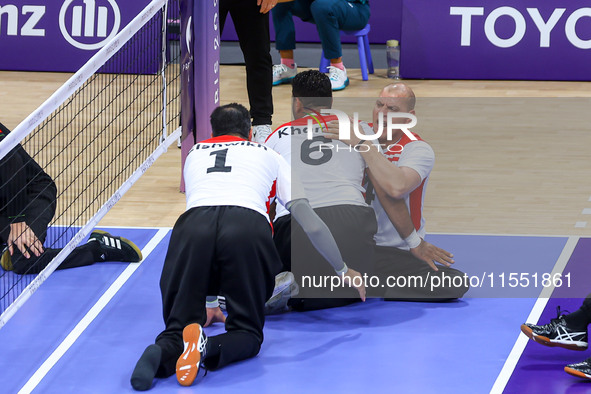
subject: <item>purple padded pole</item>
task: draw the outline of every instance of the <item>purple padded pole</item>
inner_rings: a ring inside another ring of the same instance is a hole
[[[187,49],[187,62],[183,61],[183,88],[189,91],[183,97],[182,124],[185,129],[185,120],[187,124],[187,131],[183,130],[185,136],[190,132],[195,138],[183,138],[181,151],[183,167],[187,155],[194,143],[211,137],[211,131],[209,120],[209,114],[219,105],[220,97],[219,85],[220,41],[219,11],[218,0],[184,0],[183,2],[188,4],[187,8],[192,11],[188,17],[183,16],[183,20],[192,27],[192,35],[187,34],[186,26],[181,37],[183,44]],[[181,183],[181,192],[184,192],[184,179]],[[192,37],[187,43],[185,37]]]

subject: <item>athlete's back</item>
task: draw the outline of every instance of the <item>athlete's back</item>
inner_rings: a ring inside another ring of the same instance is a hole
[[[274,196],[276,188],[278,200],[283,203],[289,202],[292,197],[290,168],[286,161],[275,152],[263,145],[232,136],[222,136],[203,141],[194,146],[187,157],[184,170],[186,186],[187,209],[200,206],[240,206],[252,209],[267,217],[269,199]]]
[[[322,116],[318,114],[312,114],[281,126],[270,135],[265,144],[285,158],[291,164],[293,173],[297,175],[303,185],[307,197],[311,205],[315,208],[338,205],[353,205],[366,206],[363,196],[364,190],[362,186],[365,164],[360,154],[346,144],[324,138],[322,134],[326,131],[326,123],[338,119],[333,116]],[[312,126],[312,138],[308,137],[308,124]]]

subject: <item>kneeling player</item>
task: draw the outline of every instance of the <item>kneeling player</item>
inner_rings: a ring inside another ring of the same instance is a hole
[[[343,271],[351,283],[358,283],[359,273],[347,268],[327,227],[314,213],[295,182],[292,190],[289,165],[279,154],[262,145],[248,141],[250,129],[250,117],[247,110],[239,104],[230,104],[217,108],[211,115],[213,137],[194,146],[187,158],[184,170],[186,186],[187,210],[178,220],[174,226],[160,281],[165,329],[143,353],[132,374],[131,383],[135,390],[146,390],[150,388],[154,377],[166,377],[175,373],[180,384],[191,386],[201,365],[211,370],[257,355],[263,340],[264,303],[272,294],[275,276],[282,267],[274,245],[267,210],[267,203],[274,186],[279,200],[301,225],[316,247],[333,266]],[[206,322],[206,295],[225,295],[227,312],[226,333],[206,339],[201,326]],[[358,289],[361,298],[365,299],[365,288]]]

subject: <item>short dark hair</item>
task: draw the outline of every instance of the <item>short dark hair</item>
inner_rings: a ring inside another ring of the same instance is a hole
[[[231,103],[217,108],[211,113],[210,120],[214,137],[230,134],[237,134],[247,139],[248,139],[251,125],[250,115],[248,111],[243,105],[236,103]]]
[[[332,89],[329,77],[325,74],[317,70],[309,70],[297,74],[292,81],[292,96],[301,100],[304,106],[309,107],[321,107],[330,108],[332,105]]]

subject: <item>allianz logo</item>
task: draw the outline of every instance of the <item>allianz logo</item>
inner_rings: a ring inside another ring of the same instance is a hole
[[[121,15],[119,7],[115,0],[64,0],[59,12],[58,23],[61,34],[68,43],[77,48],[84,50],[96,50],[102,47],[119,32],[121,24]],[[48,24],[43,22],[47,14],[47,5],[18,5],[6,4],[0,6],[0,37],[4,35],[9,36],[45,37]]]

